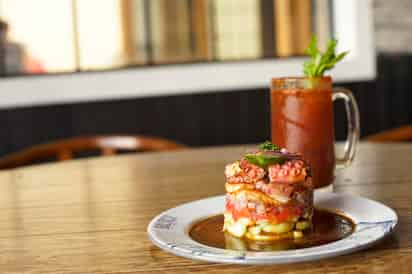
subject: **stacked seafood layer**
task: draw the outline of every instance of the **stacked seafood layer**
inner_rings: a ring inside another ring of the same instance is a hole
[[[311,220],[313,213],[313,189],[310,176],[310,168],[300,155],[288,153],[285,149],[281,149],[275,145],[267,142],[260,146],[260,150],[246,155],[240,160],[225,166],[226,185],[226,208],[224,216],[224,230],[236,237],[246,237],[253,240],[275,240],[289,238],[299,238],[303,236],[303,232],[311,227]]]

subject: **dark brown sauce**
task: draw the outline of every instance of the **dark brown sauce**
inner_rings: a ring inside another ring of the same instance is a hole
[[[304,237],[299,239],[292,239],[273,241],[255,241],[244,238],[240,239],[222,231],[224,217],[221,215],[213,216],[209,218],[201,220],[193,225],[189,233],[192,239],[202,244],[213,247],[225,249],[238,250],[261,251],[287,250],[304,248],[317,246],[333,242],[344,238],[352,234],[355,228],[354,222],[349,218],[341,214],[323,210],[315,210],[313,218],[313,227],[304,233]]]

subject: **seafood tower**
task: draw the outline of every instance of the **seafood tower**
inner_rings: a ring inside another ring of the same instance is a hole
[[[292,154],[269,142],[265,142],[259,146],[259,150],[255,152],[246,154],[239,160],[225,166],[225,174],[226,204],[223,230],[237,237],[246,237],[252,240],[276,240],[290,238],[299,238],[303,236],[305,230],[310,228],[313,211],[313,187],[311,183],[311,177],[310,168],[299,154]]]

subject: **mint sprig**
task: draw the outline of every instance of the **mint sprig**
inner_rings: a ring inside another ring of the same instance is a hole
[[[275,144],[273,144],[273,143],[269,141],[265,141],[265,142],[259,145],[259,147],[261,150],[268,151],[279,151],[280,149],[280,147]]]
[[[337,40],[333,39],[329,41],[326,51],[323,53],[318,49],[316,36],[313,36],[307,49],[306,48],[306,52],[311,58],[304,62],[304,75],[307,77],[319,77],[323,76],[324,72],[333,68],[337,62],[341,61],[348,53],[348,51],[343,52],[338,54],[335,53],[336,46],[337,44]]]

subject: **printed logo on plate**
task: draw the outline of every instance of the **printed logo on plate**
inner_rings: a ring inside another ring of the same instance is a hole
[[[155,222],[154,227],[154,228],[158,229],[169,230],[173,228],[175,226],[177,222],[177,218],[173,216],[167,215],[163,215]]]

